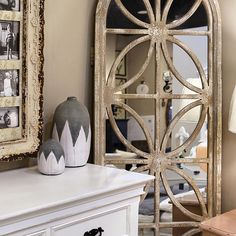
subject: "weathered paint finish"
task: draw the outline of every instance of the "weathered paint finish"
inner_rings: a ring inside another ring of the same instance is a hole
[[[100,0],[98,4],[96,16],[95,65],[95,131],[95,163],[101,165],[108,164],[142,164],[144,165],[134,170],[138,172],[147,171],[152,175],[156,175],[156,179],[153,184],[155,188],[155,214],[153,223],[141,223],[139,227],[142,229],[149,228],[154,230],[155,236],[159,235],[160,228],[183,227],[190,226],[198,229],[189,230],[185,235],[193,235],[199,231],[198,226],[201,221],[221,212],[221,137],[222,123],[221,119],[222,103],[221,60],[221,18],[217,0],[196,0],[191,9],[181,18],[166,25],[167,16],[173,1],[174,0],[168,0],[161,17],[160,6],[160,0],[156,0],[156,5],[155,16],[148,0],[143,0],[149,16],[150,23],[143,22],[131,15],[124,6],[120,0],[115,0],[122,12],[134,23],[144,28],[142,29],[106,29],[106,17],[110,0]],[[156,109],[155,113],[157,118],[160,111],[160,103],[161,99],[196,99],[194,101],[179,112],[172,121],[166,131],[163,141],[159,135],[161,129],[160,124],[160,120],[156,118],[156,139],[152,140],[151,135],[142,118],[130,107],[122,102],[121,99],[154,99],[156,102]],[[197,93],[188,95],[180,94],[167,94],[162,92],[160,84],[162,77],[162,72],[156,71],[156,93],[152,94],[117,94],[117,92],[125,89],[140,78],[147,67],[150,59],[154,53],[158,69],[160,63],[160,56],[162,53],[169,68],[178,81],[188,88]],[[133,116],[143,130],[149,149],[148,153],[142,151],[135,147],[124,138],[117,125],[111,109],[111,104],[115,104],[123,108]],[[140,70],[124,84],[118,87],[114,87],[115,74],[116,68],[124,56],[133,48],[140,43],[146,41],[150,41],[150,47],[144,63]],[[202,210],[202,215],[197,215],[190,212],[182,206],[172,193],[165,175],[166,168],[176,172],[185,179],[194,190]],[[181,146],[169,153],[165,153],[168,139],[175,125],[185,113],[197,106],[202,106],[201,116],[196,128],[188,140]],[[194,62],[202,80],[203,88],[198,88],[184,80],[175,68],[167,48],[167,41],[176,44],[185,51]],[[121,158],[105,158],[105,128],[106,112],[117,136],[124,145],[130,150],[143,157],[141,159],[137,158],[124,160]],[[121,51],[120,55],[116,59],[111,69],[108,80],[105,75],[106,61],[106,34],[124,34],[131,35],[135,34],[140,35],[139,39],[133,41]],[[208,166],[208,185],[207,189],[208,203],[207,208],[201,194],[195,182],[181,170],[173,166],[177,163],[206,163]],[[160,194],[159,188],[161,180],[171,200],[184,214],[192,219],[192,222],[179,222],[161,223],[159,210]],[[199,133],[207,115],[208,119],[208,158],[204,159],[183,159],[175,158],[186,148],[193,142]],[[185,45],[180,41],[173,37],[175,35],[207,36],[208,40],[208,79],[207,79],[202,65],[194,53]],[[180,30],[174,29],[183,23],[193,15],[200,5],[204,5],[208,19],[208,31]],[[150,187],[149,184],[145,189],[146,194]]]

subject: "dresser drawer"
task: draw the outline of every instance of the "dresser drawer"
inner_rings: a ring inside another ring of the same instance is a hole
[[[47,231],[45,230],[41,231],[28,234],[25,234],[25,236],[47,236]]]
[[[14,233],[6,234],[6,236],[49,236],[50,234],[49,230],[48,229],[42,230],[38,230],[34,228],[32,229],[28,229]]]
[[[130,235],[129,231],[130,231],[128,226],[129,222],[128,218],[129,214],[128,208],[129,207],[115,210],[94,215],[89,215],[91,216],[82,218],[78,216],[78,219],[74,219],[65,223],[52,227],[52,236],[84,236],[86,232],[88,232],[94,229],[102,228],[105,231],[100,235],[105,236],[126,236]]]

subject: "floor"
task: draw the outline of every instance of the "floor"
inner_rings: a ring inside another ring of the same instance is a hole
[[[144,232],[140,231],[139,232],[139,236],[154,236],[154,232],[153,232],[150,230],[145,230]],[[160,232],[160,236],[172,236],[172,233],[170,232],[168,232],[168,230],[165,232]]]

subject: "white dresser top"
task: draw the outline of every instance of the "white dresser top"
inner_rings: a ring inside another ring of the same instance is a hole
[[[135,173],[117,169],[87,164],[86,166],[78,168],[66,168],[65,173],[58,176],[49,176],[43,175],[38,172],[36,167],[16,170],[0,173],[0,223],[9,219],[45,209],[50,208],[77,201],[84,201],[94,197],[109,193],[114,194],[114,192],[121,192],[125,189],[132,188],[143,185],[154,178],[152,176]]]

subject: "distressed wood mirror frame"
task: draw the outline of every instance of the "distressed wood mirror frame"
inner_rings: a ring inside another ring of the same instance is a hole
[[[43,63],[43,55],[44,37],[43,33],[44,17],[44,0],[17,0],[13,1],[0,1],[0,39],[1,43],[0,50],[0,137],[0,161],[9,161],[18,160],[33,155],[37,150],[41,141],[42,131],[42,111]]]
[[[140,229],[152,229],[155,235],[159,235],[162,228],[172,228],[187,227],[191,229],[183,235],[194,235],[200,231],[198,227],[200,222],[221,212],[221,150],[222,110],[221,56],[221,18],[217,0],[196,0],[190,10],[181,18],[169,23],[165,22],[173,0],[167,0],[163,12],[160,11],[161,0],[155,0],[155,14],[149,0],[143,0],[151,23],[146,23],[135,17],[126,9],[121,0],[114,0],[121,12],[132,22],[138,26],[136,29],[107,28],[107,16],[111,0],[99,0],[96,13],[95,68],[95,163],[100,165],[111,164],[142,164],[134,171],[141,172],[146,171],[156,177],[154,184],[155,190],[155,208],[154,221],[150,223],[140,223]],[[193,99],[192,103],[187,106],[178,113],[167,128],[163,140],[157,135],[154,141],[150,138],[150,133],[141,117],[130,107],[121,101],[125,99],[150,99],[154,99],[156,103],[155,110],[156,118],[155,122],[157,134],[162,129],[158,117],[161,99]],[[114,86],[116,68],[129,51],[138,44],[145,41],[150,41],[150,48],[144,64],[137,74],[118,87]],[[117,125],[112,112],[112,104],[123,108],[132,115],[143,130],[146,137],[149,149],[148,153],[142,151],[132,145],[122,134]],[[191,109],[201,104],[201,115],[196,128],[188,140],[182,145],[173,151],[166,154],[165,150],[167,141],[175,125],[182,116]],[[199,88],[185,81],[174,67],[169,56],[166,43],[168,41],[177,44],[191,57],[198,69],[203,87]],[[191,212],[181,205],[172,193],[165,175],[166,170],[174,171],[184,178],[193,189],[197,197],[202,214],[198,215]],[[118,92],[125,89],[141,77],[153,53],[156,61],[156,94],[123,94]],[[108,78],[106,78],[106,39],[109,34],[140,35],[139,39],[133,41],[123,49],[112,65]],[[133,159],[106,158],[106,121],[108,117],[115,133],[122,143],[131,151],[142,157]],[[167,94],[162,92],[160,85],[162,78],[162,73],[158,73],[160,53],[163,53],[169,69],[175,76],[179,82],[195,93],[193,94]],[[172,36],[176,35],[206,36],[208,40],[208,80],[201,64],[198,59],[188,47]],[[208,158],[192,159],[178,158],[185,148],[189,146],[200,131],[207,116],[208,124]],[[184,215],[189,217],[191,221],[169,222],[160,222],[160,213],[159,209],[160,197],[160,181],[163,184],[172,204],[176,206]],[[179,163],[194,163],[199,164],[203,163],[207,165],[207,207],[200,192],[193,179],[175,165]],[[208,27],[207,31],[183,30],[176,28],[188,20],[198,8],[202,3],[207,13]],[[150,186],[146,186],[145,191],[147,195]]]

